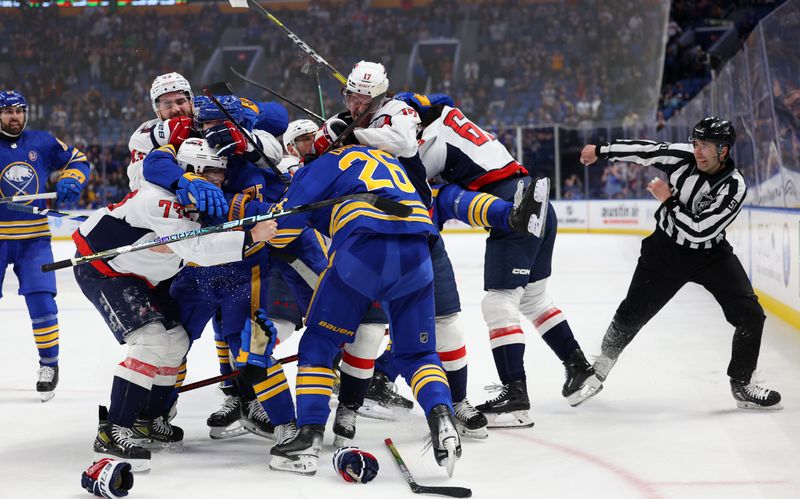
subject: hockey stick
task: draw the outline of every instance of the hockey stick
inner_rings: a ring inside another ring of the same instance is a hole
[[[64,218],[79,222],[85,221],[88,217],[84,215],[76,215],[52,209],[44,209],[29,205],[13,203],[8,203],[7,206],[10,210],[26,213],[35,214],[58,218]]]
[[[332,74],[342,85],[346,85],[347,79],[339,72],[334,68],[323,58],[306,44],[306,43],[290,30],[279,20],[255,0],[229,0],[230,5],[235,8],[248,8],[248,6],[254,8],[279,27],[284,30],[288,37],[297,45],[319,64],[327,68]]]
[[[401,473],[409,485],[413,493],[418,494],[433,494],[458,498],[468,498],[472,496],[472,492],[470,488],[451,486],[428,486],[420,485],[415,482],[411,473],[401,457],[391,438],[388,438],[383,441],[389,449],[398,465],[400,467]]]
[[[246,83],[266,91],[271,94],[279,98],[288,104],[305,113],[318,122],[323,123],[326,121],[324,117],[318,115],[312,111],[292,101],[281,94],[245,76],[232,67],[229,68],[233,74]]]
[[[224,232],[233,229],[253,225],[259,222],[296,214],[338,204],[346,201],[355,200],[365,202],[390,215],[403,218],[411,214],[411,207],[370,193],[355,193],[339,197],[275,211],[226,222],[222,224],[196,228],[179,233],[164,236],[151,240],[102,251],[92,254],[49,263],[42,265],[42,271],[47,272],[84,264],[97,260],[113,258],[123,254],[152,248],[170,243],[214,233]]]
[[[227,380],[236,377],[241,373],[238,369],[230,373],[216,376],[181,386],[177,391],[181,393]],[[278,363],[285,364],[293,362],[298,359],[298,354],[294,354],[277,360]]]
[[[331,144],[321,153],[318,155],[320,156],[340,146],[345,138],[347,138],[354,130],[358,126],[362,126],[369,116],[376,111],[386,94],[385,92],[373,98],[368,109],[361,114],[358,118],[353,120]]]
[[[242,127],[222,105],[216,97],[211,92],[208,88],[204,88],[204,92],[228,119],[247,140],[253,147],[256,152],[264,159],[266,163],[276,176],[281,179],[284,185],[288,186],[290,182],[267,156],[259,144],[256,142],[254,137]]]
[[[54,199],[57,197],[57,193],[40,193],[42,194],[19,195],[4,197],[0,197],[0,203],[11,202],[30,201],[34,200],[49,199]]]

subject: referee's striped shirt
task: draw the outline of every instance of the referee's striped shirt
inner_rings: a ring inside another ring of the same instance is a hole
[[[701,172],[697,167],[693,154],[693,145],[685,143],[661,143],[644,140],[618,140],[609,144],[597,146],[597,155],[610,161],[626,161],[655,167],[667,174],[672,196],[660,206],[655,215],[658,229],[663,231],[672,241],[684,247],[694,249],[711,249],[725,239],[725,229],[738,215],[746,194],[746,187],[742,174],[736,169],[732,160],[728,158],[721,170],[711,175]]]

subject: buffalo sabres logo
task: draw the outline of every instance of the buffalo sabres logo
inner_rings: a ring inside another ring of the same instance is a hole
[[[6,166],[0,174],[0,190],[3,196],[11,196],[38,193],[39,182],[38,181],[38,176],[35,169],[29,164],[24,162],[15,162]]]
[[[429,338],[429,336],[428,332],[423,332],[425,331],[421,332],[419,336],[420,342],[424,344],[428,342]]]

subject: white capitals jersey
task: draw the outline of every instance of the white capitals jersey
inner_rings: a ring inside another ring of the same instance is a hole
[[[355,129],[353,133],[360,144],[370,146],[384,151],[398,158],[413,157],[418,153],[418,146],[416,136],[421,121],[416,111],[404,102],[388,98],[375,113],[367,127]]]
[[[132,135],[129,141],[129,148],[131,155],[131,162],[141,161],[150,151],[168,144],[169,140],[169,132],[167,129],[166,122],[158,118],[154,118],[141,124]]]
[[[132,244],[199,228],[200,224],[186,213],[174,194],[156,185],[143,181],[139,189],[132,192],[120,202],[95,211],[80,226],[73,236],[80,253],[84,255]],[[242,260],[245,234],[242,230],[206,235],[174,242],[167,245],[174,253],[159,253],[149,250],[143,250],[122,254],[109,260],[92,262],[97,270],[107,275],[130,274],[144,278],[154,285],[173,276],[190,261],[202,266],[209,266]]]
[[[427,174],[428,179],[456,184],[466,189],[475,190],[492,183],[509,177],[528,175],[527,170],[515,160],[503,145],[490,134],[479,127],[463,115],[460,109],[444,106],[440,117],[426,127],[419,142],[419,152]]]

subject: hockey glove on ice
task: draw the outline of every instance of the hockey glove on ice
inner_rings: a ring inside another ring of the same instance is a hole
[[[204,131],[205,137],[211,147],[217,148],[217,155],[222,156],[229,157],[235,154],[241,154],[247,151],[248,146],[248,142],[244,135],[236,127],[231,121],[226,121],[221,124],[216,125]]]
[[[122,461],[115,461],[108,458],[103,458],[92,465],[82,474],[81,483],[82,487],[96,496],[114,499],[127,496],[129,491],[132,487],[134,480],[130,464]]]
[[[333,457],[333,461],[334,467],[338,474],[342,476],[345,481],[359,483],[366,483],[374,479],[377,475],[379,469],[379,465],[375,457],[371,454],[361,450],[356,447],[343,447],[336,450]]]
[[[57,200],[58,202],[71,203],[78,201],[81,193],[82,185],[79,181],[74,178],[68,177],[62,177],[56,184]]]
[[[266,368],[272,365],[272,353],[277,341],[277,330],[264,309],[258,309],[253,317],[246,322],[241,334],[241,347],[239,356],[236,361],[241,364],[247,364],[256,366]]]
[[[176,194],[181,204],[188,205],[195,205],[199,211],[207,214],[212,217],[221,217],[227,213],[228,204],[222,191],[213,184],[207,181],[199,175],[193,173],[187,172],[178,180]]]

